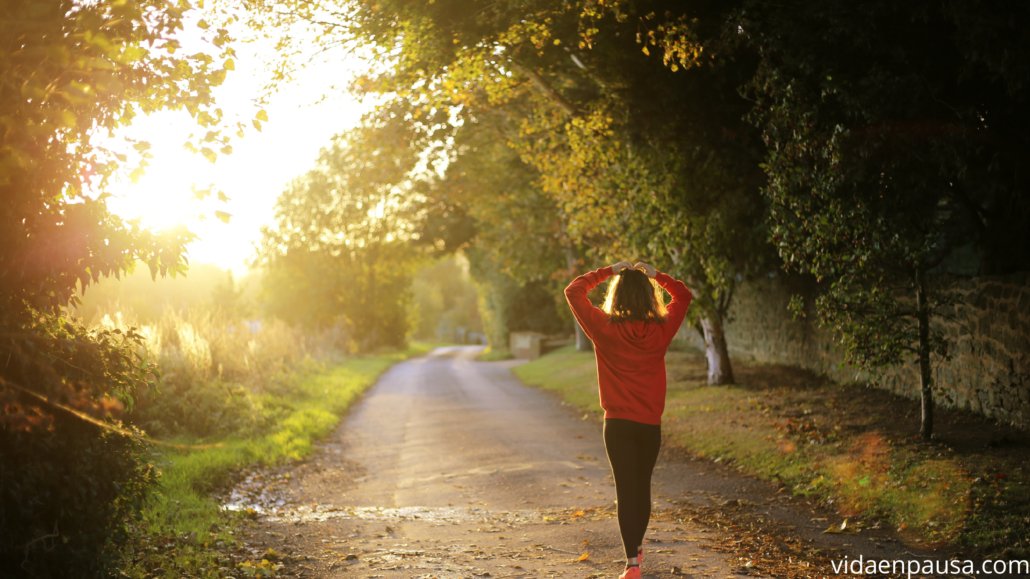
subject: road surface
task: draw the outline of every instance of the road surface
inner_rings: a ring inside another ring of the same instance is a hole
[[[513,577],[617,577],[624,563],[614,508],[614,490],[597,420],[581,418],[551,395],[522,385],[509,371],[514,362],[476,363],[477,348],[449,347],[397,365],[383,375],[308,462],[274,473],[255,474],[236,488],[232,502],[257,508],[258,514],[247,539],[258,559],[266,549],[283,563],[279,576],[312,577],[494,578]],[[655,477],[655,512],[649,530],[645,577],[817,576],[808,572],[769,572],[770,557],[794,557],[790,570],[814,563],[798,560],[813,538],[787,537],[775,529],[775,518],[808,520],[766,485],[706,471],[704,462],[666,456],[664,449]],[[761,524],[749,527],[723,514],[732,511]],[[754,529],[768,526],[770,536],[755,538]],[[871,557],[879,542],[861,547]],[[816,518],[808,533],[827,525]]]

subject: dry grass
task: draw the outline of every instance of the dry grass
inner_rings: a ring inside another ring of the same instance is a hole
[[[131,313],[116,312],[105,314],[98,323],[109,328],[134,328],[145,337],[145,354],[150,361],[155,362],[164,374],[186,374],[195,379],[207,381],[218,380],[244,381],[252,384],[265,382],[269,378],[308,359],[322,357],[330,350],[325,340],[314,339],[304,332],[276,320],[247,320],[233,319],[212,310],[189,310],[182,313],[168,308],[156,322],[145,324],[136,323]]]

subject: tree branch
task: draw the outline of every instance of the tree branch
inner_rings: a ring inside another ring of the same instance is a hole
[[[524,66],[513,59],[509,59],[509,63],[514,70],[527,77],[531,82],[536,90],[549,100],[560,108],[570,117],[579,117],[581,114],[577,107],[551,86],[547,82],[540,74],[529,68]]]
[[[167,442],[151,438],[138,432],[134,432],[115,424],[108,423],[79,410],[59,402],[52,400],[47,396],[31,389],[0,377],[0,386],[7,387],[27,395],[48,406],[62,411],[69,415],[100,428],[128,438],[135,438],[155,445],[184,450],[189,450],[222,447],[223,443],[201,444],[180,444]]]

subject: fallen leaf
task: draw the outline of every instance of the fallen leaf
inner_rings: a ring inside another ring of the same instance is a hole
[[[830,526],[822,532],[828,534],[836,534],[848,532],[848,519],[844,519],[839,526],[833,525]]]

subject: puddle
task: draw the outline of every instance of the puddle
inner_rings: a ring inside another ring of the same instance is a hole
[[[472,507],[435,507],[417,506],[395,507],[363,506],[300,505],[290,508],[279,508],[269,511],[259,512],[267,520],[271,522],[300,523],[305,522],[321,522],[334,519],[343,519],[385,522],[406,522],[417,521],[440,524],[479,523],[499,523],[511,525],[546,521],[544,513],[535,510],[513,511],[493,511]]]
[[[293,524],[330,521],[337,519],[394,523],[418,521],[436,525],[447,525],[473,523],[484,525],[483,532],[501,532],[500,526],[508,527],[525,524],[565,522],[584,517],[612,517],[614,513],[606,513],[604,509],[589,508],[585,510],[569,509],[554,509],[489,510],[485,508],[469,506],[462,507],[450,506],[435,507],[425,506],[384,507],[323,504],[297,504],[289,499],[287,489],[290,478],[288,474],[257,471],[247,475],[220,500],[223,510],[255,515],[267,521]]]
[[[227,511],[255,513],[262,515],[268,514],[280,509],[288,508],[288,502],[285,497],[285,488],[289,480],[289,476],[281,473],[262,471],[256,471],[247,474],[236,484],[232,487],[227,495],[220,498],[222,509]]]
[[[394,507],[293,504],[286,499],[285,486],[289,478],[265,472],[247,474],[221,501],[223,510],[255,514],[271,522],[301,523],[306,522],[320,522],[335,519],[393,522],[418,521],[441,524],[476,523],[491,523],[514,524],[552,520],[546,514],[536,510],[506,511],[492,511],[476,507],[439,507],[417,506]]]
[[[497,511],[476,507],[463,507],[447,506],[441,507],[419,506],[390,507],[374,506],[344,506],[328,504],[294,504],[286,500],[283,492],[277,490],[275,485],[260,488],[256,480],[245,480],[234,488],[222,501],[222,508],[227,511],[244,512],[258,516],[270,522],[295,523],[321,522],[337,519],[386,522],[409,522],[418,521],[434,524],[450,524],[473,523],[510,526],[531,523],[548,523],[574,520],[584,516],[586,512],[573,509],[532,509]],[[589,518],[603,514],[590,508]],[[262,476],[261,481],[267,483],[268,479]],[[493,530],[486,527],[485,532]]]

